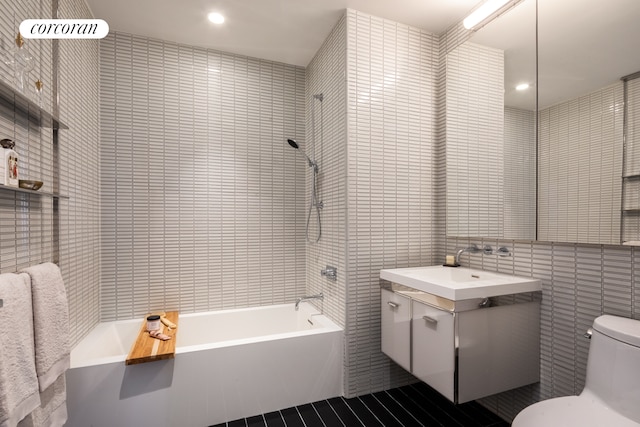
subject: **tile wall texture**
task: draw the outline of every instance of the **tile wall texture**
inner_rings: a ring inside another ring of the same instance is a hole
[[[53,215],[52,198],[28,195],[2,190],[0,194],[0,268],[3,273],[17,271],[30,265],[52,260],[54,248],[52,228]],[[25,179],[39,179],[45,182],[42,191],[52,191],[53,168],[52,163],[52,129],[41,128],[32,121],[38,117],[37,111],[31,111],[27,117],[10,105],[3,103],[0,107],[0,139],[9,138],[16,143],[15,151],[19,154],[19,177]],[[38,0],[31,0],[23,2],[3,2],[0,6],[0,32],[2,48],[0,52],[4,59],[11,61],[17,52],[14,41],[21,21],[29,16],[40,14],[51,17],[51,6],[49,2],[43,4]],[[51,111],[51,87],[52,77],[51,54],[51,42],[35,41],[26,41],[24,48],[34,59],[34,68],[25,78],[26,82],[24,94],[32,100],[37,100],[33,84],[39,77],[44,82],[48,83],[43,90],[44,97],[43,104]],[[1,60],[0,65],[0,79],[15,89],[17,84],[14,78],[14,68]],[[26,104],[20,105],[21,109],[27,109]]]
[[[380,300],[379,269],[432,264],[435,260],[435,236],[438,231],[435,200],[436,176],[434,149],[436,110],[436,78],[438,59],[438,38],[422,30],[348,9],[346,17],[347,47],[347,216],[346,373],[345,394],[351,396],[389,388],[411,381],[411,377],[380,352]]]
[[[346,270],[347,261],[346,256],[347,229],[346,178],[347,163],[346,68],[347,49],[346,38],[346,17],[342,16],[306,69],[306,144],[304,148],[309,156],[316,159],[319,168],[318,181],[318,199],[324,203],[321,215],[322,234],[318,242],[314,242],[318,231],[313,210],[310,225],[310,238],[312,242],[307,243],[306,272],[306,294],[324,293],[325,297],[321,305],[325,314],[338,324],[344,327],[346,322],[345,315],[347,281]],[[334,282],[320,275],[320,271],[328,265],[336,267],[338,272],[337,280]],[[307,194],[306,199],[307,209],[310,202],[312,173],[310,168],[306,168]],[[323,101],[316,100],[313,95],[323,94]]]
[[[305,183],[306,165],[285,140],[293,136],[305,147],[305,79],[304,68],[114,32],[100,43],[101,191],[102,260],[101,301],[102,321],[131,318],[155,309],[191,312],[291,302],[305,291]]]
[[[504,160],[503,179],[504,201],[504,221],[503,234],[504,238],[530,239],[534,240],[536,236],[536,165],[535,118],[535,112],[505,106],[504,113],[504,137],[503,152]]]
[[[623,83],[617,83],[586,95],[542,110],[539,114],[539,180],[538,239],[545,241],[568,241],[584,243],[620,243],[620,216],[622,188],[623,116]]]
[[[623,175],[626,177],[623,181],[623,208],[628,210],[623,212],[623,220],[622,241],[638,243],[640,240],[640,209],[640,79],[636,78],[627,82],[627,94],[626,105],[628,106],[627,115],[626,141],[625,146]],[[616,108],[620,108],[619,104]]]
[[[96,41],[67,41],[60,42],[58,75],[59,111],[60,118],[70,129],[59,131],[60,192],[70,197],[59,200],[59,237],[54,241],[53,199],[44,196],[22,195],[3,191],[0,196],[0,271],[13,272],[30,265],[53,260],[57,252],[69,299],[72,342],[76,342],[99,321],[99,271],[100,267],[99,244],[98,106],[98,45]],[[20,177],[41,180],[45,183],[41,191],[53,191],[53,130],[36,126],[23,115],[3,105],[0,109],[0,137],[14,139],[20,158]],[[21,20],[34,16],[52,17],[52,5],[50,0],[9,1],[0,4],[0,50],[4,56],[13,48],[13,40]],[[35,59],[35,67],[28,75],[28,96],[33,100],[38,100],[31,88],[39,77],[44,83],[42,104],[46,110],[53,111],[52,89],[53,85],[52,42],[43,40],[26,40],[25,45]],[[60,0],[57,15],[62,18],[85,18],[93,16],[82,0]],[[0,61],[1,78],[13,85],[12,72],[4,62]]]
[[[504,236],[504,220],[505,216],[504,189],[504,51],[467,42],[446,54],[446,196],[447,234],[459,236]]]
[[[69,130],[59,131],[60,192],[70,198],[60,200],[60,264],[65,281],[71,310],[71,326],[77,341],[87,334],[100,320],[100,208],[99,143],[99,87],[98,40],[66,40],[60,42],[59,92],[60,118],[69,126]],[[61,0],[58,14],[59,18],[93,18],[92,13],[83,0]]]

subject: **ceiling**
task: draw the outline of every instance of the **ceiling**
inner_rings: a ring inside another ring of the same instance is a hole
[[[302,66],[307,66],[347,7],[376,16],[417,27],[439,34],[451,25],[461,20],[480,0],[178,0],[86,0],[96,17],[107,21],[112,31],[118,31],[260,58]],[[216,26],[208,21],[207,13],[217,10],[227,18],[223,25]]]

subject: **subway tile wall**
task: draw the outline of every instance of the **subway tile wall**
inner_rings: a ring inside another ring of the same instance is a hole
[[[318,232],[313,211],[310,223],[310,238],[312,242],[307,243],[306,280],[308,294],[316,294],[322,291],[325,296],[321,306],[325,314],[338,324],[345,327],[345,305],[347,284],[346,267],[346,207],[347,130],[346,101],[346,19],[343,15],[306,69],[306,144],[304,148],[309,156],[316,159],[319,168],[318,181],[318,199],[324,203],[321,215],[322,234],[318,242],[313,242]],[[328,265],[336,267],[338,272],[337,280],[334,282],[320,275],[320,271]],[[310,204],[312,172],[310,168],[306,168],[307,182],[306,205]],[[321,102],[313,96],[323,94]]]
[[[504,139],[503,150],[504,162],[503,179],[504,201],[504,238],[536,240],[536,165],[535,118],[535,112],[505,106],[504,113]]]
[[[72,344],[76,342],[99,321],[99,254],[98,120],[97,99],[98,71],[97,41],[60,41],[59,84],[59,116],[71,129],[59,131],[60,192],[70,197],[59,201],[60,227],[58,241],[54,242],[53,201],[47,197],[4,192],[0,193],[0,271],[12,272],[31,265],[53,260],[55,252],[59,250],[59,260],[69,300],[71,335]],[[0,137],[15,140],[20,158],[20,177],[45,181],[42,191],[53,191],[53,135],[51,129],[39,128],[22,115],[4,106],[0,114]],[[13,41],[21,21],[29,17],[51,17],[52,5],[50,0],[7,1],[0,4],[0,54],[7,55],[14,45]],[[46,110],[53,111],[52,89],[53,85],[52,42],[44,40],[25,40],[25,46],[35,58],[35,67],[27,76],[28,97],[35,101],[34,83],[39,77],[44,84],[41,103]],[[80,0],[60,0],[57,15],[64,18],[83,18],[92,16],[86,4]],[[12,72],[4,61],[0,61],[1,78],[13,85]]]
[[[60,200],[59,208],[60,224],[60,263],[66,286],[71,310],[71,326],[75,340],[79,340],[100,321],[100,240],[99,129],[99,88],[98,40],[62,40],[60,44],[59,90],[60,117],[70,128],[59,132],[60,192],[70,198]],[[60,0],[58,14],[59,18],[93,18],[92,13],[83,0]]]
[[[446,196],[447,234],[458,236],[504,236],[504,122],[504,51],[467,42],[446,54]]]
[[[623,83],[617,83],[586,95],[542,110],[539,114],[540,125],[539,152],[539,196],[538,239],[545,241],[569,241],[583,243],[620,243],[620,217],[622,186],[623,119]]]
[[[435,154],[436,78],[438,59],[438,37],[422,30],[348,9],[346,17],[347,41],[347,216],[346,373],[346,396],[352,396],[393,387],[414,379],[380,352],[380,300],[379,269],[434,264],[435,240],[437,221],[436,208],[433,196],[436,188]]]
[[[102,320],[127,319],[158,309],[192,312],[291,302],[305,291],[305,164],[286,142],[286,137],[294,137],[305,146],[305,79],[304,68],[119,33],[112,33],[100,43],[101,191],[102,258],[101,293]]]
[[[627,82],[627,119],[624,160],[625,162],[623,173],[626,178],[623,181],[623,218],[622,241],[637,244],[640,239],[640,79],[636,78]],[[619,103],[615,108],[623,108]]]
[[[0,269],[4,273],[17,271],[30,265],[52,260],[54,248],[53,233],[53,203],[51,198],[17,193],[3,190],[0,193]],[[52,129],[41,128],[32,120],[38,117],[37,111],[31,111],[26,116],[11,105],[3,103],[0,107],[0,139],[8,138],[13,140],[16,145],[15,150],[19,156],[18,168],[20,179],[38,179],[44,182],[43,191],[52,191],[53,168],[52,163]],[[42,14],[45,18],[51,16],[51,3],[42,4],[39,0],[31,0],[23,2],[1,2],[0,7],[0,31],[1,43],[0,78],[12,88],[18,88],[14,75],[14,68],[8,64],[18,52],[14,41],[21,21],[30,16]],[[33,57],[34,69],[26,75],[23,93],[32,100],[37,100],[33,83],[39,78],[45,83],[42,102],[46,109],[51,110],[51,85],[52,79],[51,56],[51,42],[39,40],[26,40],[23,48]],[[22,110],[27,109],[26,103],[18,108]]]

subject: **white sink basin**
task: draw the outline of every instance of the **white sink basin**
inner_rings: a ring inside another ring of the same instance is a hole
[[[476,298],[481,298],[541,290],[541,281],[536,279],[490,272],[462,267],[447,267],[439,265],[425,267],[390,269],[381,270],[380,277],[386,280],[455,301]]]

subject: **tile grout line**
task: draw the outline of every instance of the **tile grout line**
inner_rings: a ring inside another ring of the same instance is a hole
[[[414,384],[412,384],[408,387],[411,387],[414,391],[416,393],[426,400],[434,407],[436,407],[440,409],[447,418],[451,421],[452,421],[461,427],[465,426],[459,422],[455,419],[446,411],[445,411],[438,405],[427,396],[421,393],[418,389],[414,387]],[[442,426],[442,424],[439,419],[438,421]],[[414,400],[415,404],[419,403]],[[409,398],[411,398],[410,395]]]
[[[364,422],[358,416],[348,403],[344,397],[340,396],[340,398],[346,406],[358,420],[361,424],[363,426],[365,426]],[[339,417],[341,421],[342,423],[342,418]],[[329,401],[330,406],[332,406],[330,402]]]
[[[321,415],[317,410],[315,407],[314,403],[318,403],[316,402],[315,402],[311,404],[311,405],[318,416],[325,427],[335,427],[333,426],[327,426],[327,424]],[[329,406],[332,411],[337,417],[343,426],[345,426],[344,422],[341,419],[335,412],[329,403]],[[324,400],[318,402],[324,402],[328,403],[329,402],[326,399]]]
[[[378,417],[366,404],[360,397],[356,397],[364,406],[374,417],[375,418],[379,421],[382,426],[384,426],[384,423]]]
[[[281,419],[285,427],[287,427],[287,424],[281,411],[279,410],[277,411],[280,416]]]
[[[297,406],[295,406],[296,412],[298,415],[298,416],[302,422],[303,426],[306,427],[307,427],[307,425],[299,410],[299,407]]]
[[[422,426],[425,427],[423,423],[421,422],[409,411],[399,402],[385,390],[384,393],[395,402],[410,416],[417,422]],[[382,402],[380,402],[374,395],[372,396],[381,403],[385,409],[390,412]]]

